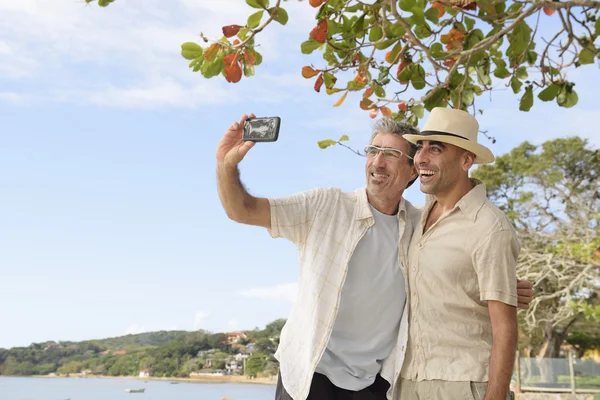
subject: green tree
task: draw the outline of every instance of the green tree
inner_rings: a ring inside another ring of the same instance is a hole
[[[598,318],[597,310],[600,299],[600,258],[594,255],[600,244],[600,150],[592,149],[587,140],[577,137],[570,137],[548,141],[539,146],[525,142],[507,154],[497,158],[495,164],[481,166],[471,175],[486,182],[489,198],[506,212],[518,231],[521,248],[517,272],[519,277],[535,282],[536,294],[528,310],[521,317],[532,346],[539,345],[536,350],[538,358],[559,358],[561,344],[568,338],[570,332],[581,322]],[[542,370],[543,380],[553,381],[555,377],[552,370]]]
[[[476,110],[475,100],[501,84],[510,87],[519,99],[519,110],[530,111],[536,97],[541,101],[555,101],[560,107],[572,107],[579,101],[573,83],[566,74],[584,65],[593,64],[599,55],[597,40],[600,33],[599,0],[544,1],[528,0],[513,2],[490,0],[377,0],[370,4],[354,0],[309,0],[310,5],[315,7],[315,25],[299,49],[304,55],[319,51],[323,59],[319,66],[303,66],[301,73],[306,78],[315,80],[314,89],[319,93],[324,85],[326,94],[340,96],[334,106],[341,105],[349,92],[361,92],[360,107],[376,115],[378,112],[417,124],[425,111],[437,106]],[[245,0],[250,7],[247,21],[223,21],[222,36],[213,40],[201,35],[201,43],[188,42],[181,45],[181,55],[189,61],[189,68],[207,78],[221,75],[229,82],[239,82],[243,76],[250,77],[262,62],[257,35],[273,23],[286,24],[289,18],[281,0]],[[97,0],[100,6],[108,6],[113,0]],[[324,147],[333,143],[325,141],[320,144]],[[541,32],[549,32],[547,37],[541,37]]]
[[[246,361],[245,375],[254,378],[256,378],[258,374],[262,373],[267,365],[267,355],[257,352],[248,357]]]

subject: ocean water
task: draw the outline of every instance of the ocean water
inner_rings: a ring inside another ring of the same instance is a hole
[[[67,378],[24,378],[0,377],[0,400],[144,400],[221,400],[225,398],[233,400],[274,400],[275,385],[222,383],[196,383],[180,382],[173,384],[168,381],[146,381],[134,379]],[[145,393],[127,393],[125,389],[138,389],[144,387]]]

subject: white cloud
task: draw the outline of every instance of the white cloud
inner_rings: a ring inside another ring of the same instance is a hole
[[[28,103],[30,99],[26,95],[18,93],[10,92],[0,92],[0,102],[6,102],[14,104],[18,104],[22,105]]]
[[[21,0],[17,2],[0,2],[0,24],[3,28],[3,36],[0,42],[0,77],[12,80],[26,78],[39,81],[35,98],[39,101],[89,102],[112,107],[139,108],[167,106],[188,108],[227,100],[227,92],[235,86],[236,100],[244,95],[256,101],[275,102],[294,99],[294,93],[303,83],[299,72],[288,75],[261,75],[262,71],[276,64],[284,51],[297,55],[297,48],[314,22],[315,9],[304,3],[289,3],[285,5],[291,18],[286,27],[274,23],[256,38],[265,60],[252,80],[261,80],[261,84],[228,85],[221,76],[208,80],[190,71],[185,60],[180,56],[180,44],[187,41],[200,41],[200,31],[211,39],[220,39],[222,26],[234,23],[243,24],[253,10],[242,0],[179,0],[167,3],[157,0],[138,0],[118,1],[106,8],[100,8],[96,5],[86,6],[83,0],[57,2],[53,0]]]
[[[194,330],[197,330],[201,328],[203,322],[209,315],[210,314],[204,311],[197,311],[194,318]]]
[[[268,287],[261,287],[249,289],[241,292],[240,295],[242,296],[260,299],[263,300],[268,300],[285,301],[294,302],[297,292],[297,283],[286,283]]]
[[[128,327],[125,332],[124,335],[137,334],[148,332],[144,325],[142,325],[135,323],[131,323]]]
[[[229,97],[226,90],[220,88],[218,83],[213,81],[204,81],[192,87],[188,87],[166,77],[162,82],[147,83],[140,86],[128,88],[120,88],[112,86],[102,91],[87,94],[88,99],[91,103],[105,106],[132,108],[150,108],[159,106],[194,107],[201,104],[217,104],[227,102]]]

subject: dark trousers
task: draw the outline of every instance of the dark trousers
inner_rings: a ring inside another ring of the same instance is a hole
[[[386,394],[390,384],[378,374],[374,383],[370,386],[359,391],[353,391],[336,387],[324,374],[314,373],[309,394],[306,400],[386,400]],[[275,400],[300,400],[294,399],[286,392],[282,382],[281,375],[279,375],[276,390]]]

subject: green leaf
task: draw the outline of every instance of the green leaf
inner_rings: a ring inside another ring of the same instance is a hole
[[[579,54],[578,62],[582,65],[586,64],[590,64],[594,63],[594,53],[588,48],[584,48]]]
[[[425,108],[429,111],[436,107],[447,107],[447,100],[445,99],[449,97],[449,91],[446,89],[431,89],[436,91],[424,102]],[[431,93],[429,91],[427,94]]]
[[[420,65],[416,66],[413,64],[408,68],[413,68],[413,72],[411,78],[411,82],[414,88],[418,90],[419,90],[423,89],[426,85],[425,78],[425,73],[424,68]]]
[[[224,61],[221,56],[213,61],[206,60],[202,65],[200,69],[201,74],[206,78],[210,78],[216,76],[220,74],[224,68]]]
[[[345,135],[345,134],[341,136],[338,140],[338,142],[346,141],[350,140],[349,139],[348,135]]]
[[[434,23],[434,24],[438,24],[439,22],[439,11],[436,7],[431,7],[426,11],[424,15],[426,19]]]
[[[254,76],[255,72],[255,67],[247,64],[245,64],[243,69],[244,75],[244,76],[249,77]]]
[[[432,34],[431,30],[427,24],[423,23],[424,24],[417,25],[414,30],[416,36],[420,39],[424,39],[430,37]]]
[[[246,0],[246,3],[251,7],[261,9],[259,8],[265,9],[268,7],[269,1],[267,0]]]
[[[250,31],[248,28],[244,27],[242,27],[238,33],[237,36],[240,40],[244,41],[247,38]]]
[[[198,57],[190,62],[189,67],[193,69],[194,73],[195,72],[199,71],[204,61],[204,57]]]
[[[360,32],[364,31],[365,27],[364,25],[366,15],[364,14],[363,14],[353,23],[351,28],[353,33],[356,34],[360,33]]]
[[[391,46],[392,45],[397,42],[397,39],[395,38],[391,39],[389,39],[382,42],[374,46],[375,48],[379,50],[383,50]]]
[[[390,53],[389,59],[393,61],[396,58],[402,47],[402,42],[398,41],[398,42],[393,48]]]
[[[517,24],[513,31],[508,35],[508,39],[510,44],[506,51],[506,55],[510,57],[520,56],[527,48],[529,44],[531,37],[532,30],[526,22],[522,21]]]
[[[515,94],[519,92],[521,88],[523,83],[519,80],[517,78],[513,77],[510,82],[511,86],[512,89]]]
[[[375,42],[379,40],[383,37],[383,32],[382,28],[378,25],[374,25],[370,30],[369,37],[369,41],[371,42]]]
[[[557,102],[560,107],[570,108],[577,104],[578,100],[578,96],[575,91],[572,90],[570,86],[565,86],[560,92],[557,97]]]
[[[313,39],[309,39],[301,44],[301,52],[304,54],[310,54],[321,46],[321,43],[318,42]]]
[[[287,25],[285,24],[287,23],[289,18],[288,14],[286,10],[280,7],[276,11],[274,7],[268,10],[269,14],[273,17],[273,19],[283,25]]]
[[[393,24],[389,23],[388,22],[387,29],[388,38],[398,38],[404,35],[406,32],[404,28],[400,23],[397,22]]]
[[[423,118],[425,109],[423,105],[416,105],[410,108],[410,109],[413,114],[418,118],[420,119]]]
[[[443,58],[445,57],[447,53],[443,51],[443,47],[441,43],[436,42],[430,47],[430,51],[433,58],[438,59]]]
[[[506,63],[503,59],[499,58],[493,58],[492,60],[496,66],[496,68],[494,71],[494,76],[499,77],[497,78],[503,79],[508,77],[512,74],[506,69]]]
[[[485,86],[489,86],[492,82],[490,77],[489,74],[489,68],[485,68],[482,66],[478,67],[476,67],[477,74],[479,83]]]
[[[192,42],[186,42],[181,45],[181,53],[183,57],[189,60],[192,60],[202,56],[203,54],[203,48],[197,44]]]
[[[475,20],[472,19],[466,16],[464,21],[467,29],[467,31],[471,31],[473,28],[475,24]]]
[[[336,82],[338,80],[337,79],[333,74],[329,72],[324,72],[323,75],[324,83],[326,88],[332,88]]]
[[[373,83],[372,87],[373,87],[375,95],[380,98],[385,98],[386,93],[383,87],[382,86],[375,83]]]
[[[110,3],[114,2],[114,0],[98,0],[98,5],[101,7],[107,7]]]
[[[337,142],[331,139],[325,139],[327,140],[322,140],[317,142],[318,146],[322,149],[324,149],[330,146],[337,144]]]
[[[600,36],[600,18],[597,17],[595,24],[595,31],[596,35]]]
[[[410,12],[416,4],[416,0],[400,0],[400,8],[404,11]]]
[[[535,51],[528,51],[526,54],[526,58],[529,65],[532,66],[536,63],[538,55]]]
[[[525,91],[525,93],[522,97],[520,101],[519,111],[529,111],[533,105],[534,98],[533,97],[533,90],[532,86],[528,86]]]
[[[254,65],[257,66],[258,66],[262,63],[263,59],[262,55],[256,51],[254,50],[253,50],[256,60]]]
[[[259,11],[255,13],[251,15],[250,15],[247,21],[247,24],[250,29],[254,29],[258,27],[259,26],[264,13],[264,11]]]
[[[522,66],[516,70],[515,76],[519,79],[522,80],[526,80],[528,77],[528,75],[526,67]]]
[[[550,101],[556,98],[560,90],[560,86],[555,84],[551,84],[538,94],[538,98],[543,101]]]

